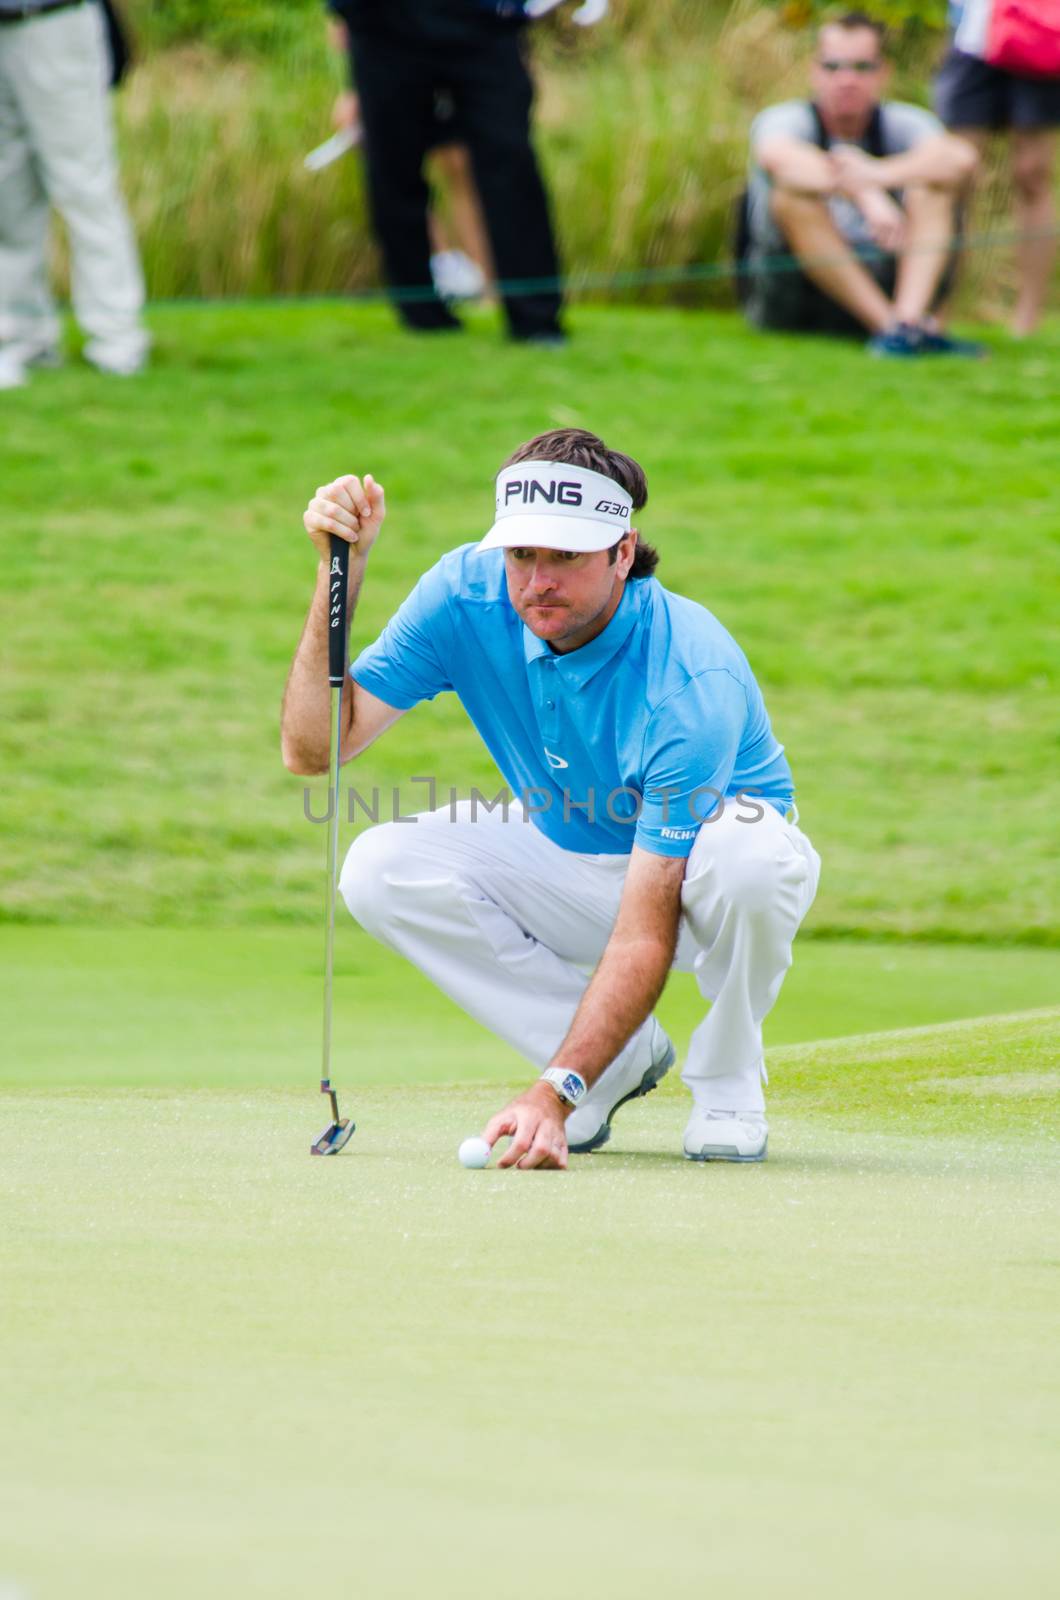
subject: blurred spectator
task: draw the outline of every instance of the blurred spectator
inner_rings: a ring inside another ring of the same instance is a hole
[[[444,189],[446,206],[452,229],[434,204],[427,215],[431,249],[430,268],[435,290],[443,300],[471,300],[483,296],[492,273],[489,243],[467,147],[463,144],[451,95],[438,92],[434,102],[434,128],[428,143],[429,175]],[[332,121],[337,130],[350,132],[359,144],[363,136],[359,97],[353,88],[342,91],[336,98]],[[350,38],[344,21],[333,15],[329,32],[333,47],[348,55]]]
[[[510,331],[515,339],[560,342],[558,267],[545,194],[530,139],[532,86],[521,48],[522,5],[511,0],[328,0],[329,8],[345,22],[364,129],[369,201],[398,315],[409,328],[424,332],[457,329],[461,324],[430,286],[429,190],[424,173],[426,153],[437,140],[438,97],[447,97],[467,148],[499,279],[543,286],[506,292],[503,301]]]
[[[0,0],[0,386],[12,387],[24,381],[29,367],[59,362],[60,324],[48,285],[47,248],[49,205],[54,205],[67,226],[71,253],[73,310],[86,336],[85,358],[102,372],[125,376],[139,372],[147,360],[148,340],[141,322],[144,289],[137,249],[119,186],[107,89],[114,74],[106,19],[97,0]]]
[[[987,0],[951,0],[951,19],[955,32],[953,45],[938,74],[935,86],[935,106],[944,123],[983,151],[992,132],[1007,132],[1010,137],[1011,168],[1015,197],[1020,282],[1012,326],[1016,335],[1025,336],[1037,326],[1044,308],[1056,251],[1054,185],[1055,131],[1060,122],[1060,5],[1055,5],[1051,23],[1044,7],[1029,7],[1006,38],[1003,15]]]
[[[746,205],[750,281],[747,315],[762,327],[839,334],[869,333],[874,353],[902,356],[979,351],[944,335],[932,313],[940,303],[960,192],[969,183],[977,162],[970,144],[947,134],[935,116],[915,105],[883,100],[889,70],[883,54],[883,28],[863,13],[852,12],[820,28],[811,74],[813,101],[791,101],[762,111],[751,128],[752,167]],[[770,261],[791,253],[799,263]]]

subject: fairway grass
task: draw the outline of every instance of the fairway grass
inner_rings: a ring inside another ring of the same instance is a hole
[[[624,1111],[608,1150],[573,1160],[569,1174],[466,1173],[455,1164],[455,1145],[497,1105],[497,1089],[368,1089],[355,1096],[359,1131],[342,1157],[314,1162],[307,1149],[323,1118],[313,1098],[280,1091],[10,1092],[0,1133],[5,1298],[0,1518],[4,1576],[33,1600],[323,1595],[399,1600],[414,1596],[676,1597],[693,1590],[840,1598],[1045,1596],[1055,1579],[1057,1217],[1060,1189],[1056,1144],[1056,1012],[774,1051],[771,1159],[759,1168],[690,1164],[678,1156],[684,1101],[668,1090]]]
[[[711,608],[745,648],[793,766],[803,826],[823,856],[821,888],[806,933],[1028,944],[1056,943],[1056,909],[1046,860],[1055,840],[1055,803],[1044,778],[1054,759],[1052,595],[1059,502],[1060,324],[1018,347],[994,333],[987,362],[872,362],[858,345],[755,335],[732,316],[660,309],[574,308],[570,348],[550,352],[504,345],[487,313],[459,340],[432,342],[401,336],[383,307],[325,304],[155,308],[152,370],[130,383],[108,383],[74,363],[0,399],[3,498],[0,754],[6,776],[0,919],[17,923],[306,924],[319,919],[324,830],[304,820],[302,781],[282,771],[278,742],[279,699],[312,587],[313,559],[300,518],[314,487],[341,471],[372,469],[387,486],[389,510],[354,621],[354,649],[374,636],[426,567],[448,548],[479,536],[492,516],[491,478],[514,445],[546,427],[585,424],[644,461],[652,492],[640,525],[662,551],[661,581]],[[442,804],[450,786],[496,791],[499,777],[451,695],[406,717],[346,773],[389,816],[394,787],[406,812],[428,803],[413,774],[435,775]]]

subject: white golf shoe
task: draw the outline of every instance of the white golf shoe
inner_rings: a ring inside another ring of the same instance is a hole
[[[20,357],[16,351],[9,347],[0,347],[0,390],[8,390],[23,386],[27,383],[28,379],[26,364]]]
[[[686,1158],[698,1161],[712,1160],[742,1162],[763,1161],[767,1156],[768,1124],[761,1113],[705,1110],[694,1108],[685,1131],[683,1145]]]
[[[37,367],[59,367],[62,359],[59,350],[52,344],[35,340],[11,340],[0,343],[0,389],[8,389],[22,386],[28,381],[29,369]]]
[[[119,340],[103,341],[95,338],[87,343],[83,352],[86,362],[101,373],[111,376],[126,378],[141,374],[147,365],[150,345],[147,336],[138,333]]]
[[[646,1095],[654,1089],[674,1064],[676,1057],[674,1046],[657,1022],[652,1018],[651,1063],[645,1071],[642,1055],[639,1063],[614,1065],[608,1068],[567,1120],[566,1129],[568,1148],[572,1153],[585,1153],[599,1148],[609,1141],[611,1130],[611,1122],[616,1111],[629,1100]]]

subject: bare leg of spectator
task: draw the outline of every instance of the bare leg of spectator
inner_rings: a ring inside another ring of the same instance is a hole
[[[435,148],[431,156],[432,168],[444,187],[450,227],[446,229],[431,210],[431,237],[434,250],[459,249],[478,265],[488,280],[493,276],[490,247],[480,201],[474,182],[469,153],[463,145],[446,145]]]
[[[895,317],[902,322],[918,324],[929,314],[946,266],[954,235],[955,193],[950,189],[923,186],[905,191],[906,241],[899,259],[894,304]]]
[[[1020,277],[1020,288],[1012,326],[1016,335],[1025,336],[1036,328],[1044,309],[1056,253],[1056,211],[1053,188],[1055,137],[1052,129],[1025,129],[1012,132],[1012,172],[1016,195],[1016,226],[1021,237],[1017,249]]]
[[[835,225],[825,203],[812,197],[777,188],[771,198],[772,212],[804,274],[828,296],[854,316],[873,334],[887,330],[896,320],[894,307],[869,273],[852,252]]]

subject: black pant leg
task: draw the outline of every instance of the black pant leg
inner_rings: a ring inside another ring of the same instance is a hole
[[[531,141],[530,122],[533,88],[517,34],[490,30],[472,47],[445,61],[452,83],[458,120],[469,147],[498,277],[503,282],[545,281],[548,286],[504,294],[504,305],[512,335],[518,338],[558,334],[561,297],[558,288],[559,265],[553,237],[546,194]]]
[[[351,60],[364,129],[364,153],[369,201],[374,228],[382,251],[387,282],[392,289],[412,291],[407,299],[395,295],[394,306],[407,327],[422,331],[461,327],[434,291],[430,271],[430,246],[427,222],[429,191],[423,167],[433,128],[434,67],[426,51],[414,45],[351,30]]]

